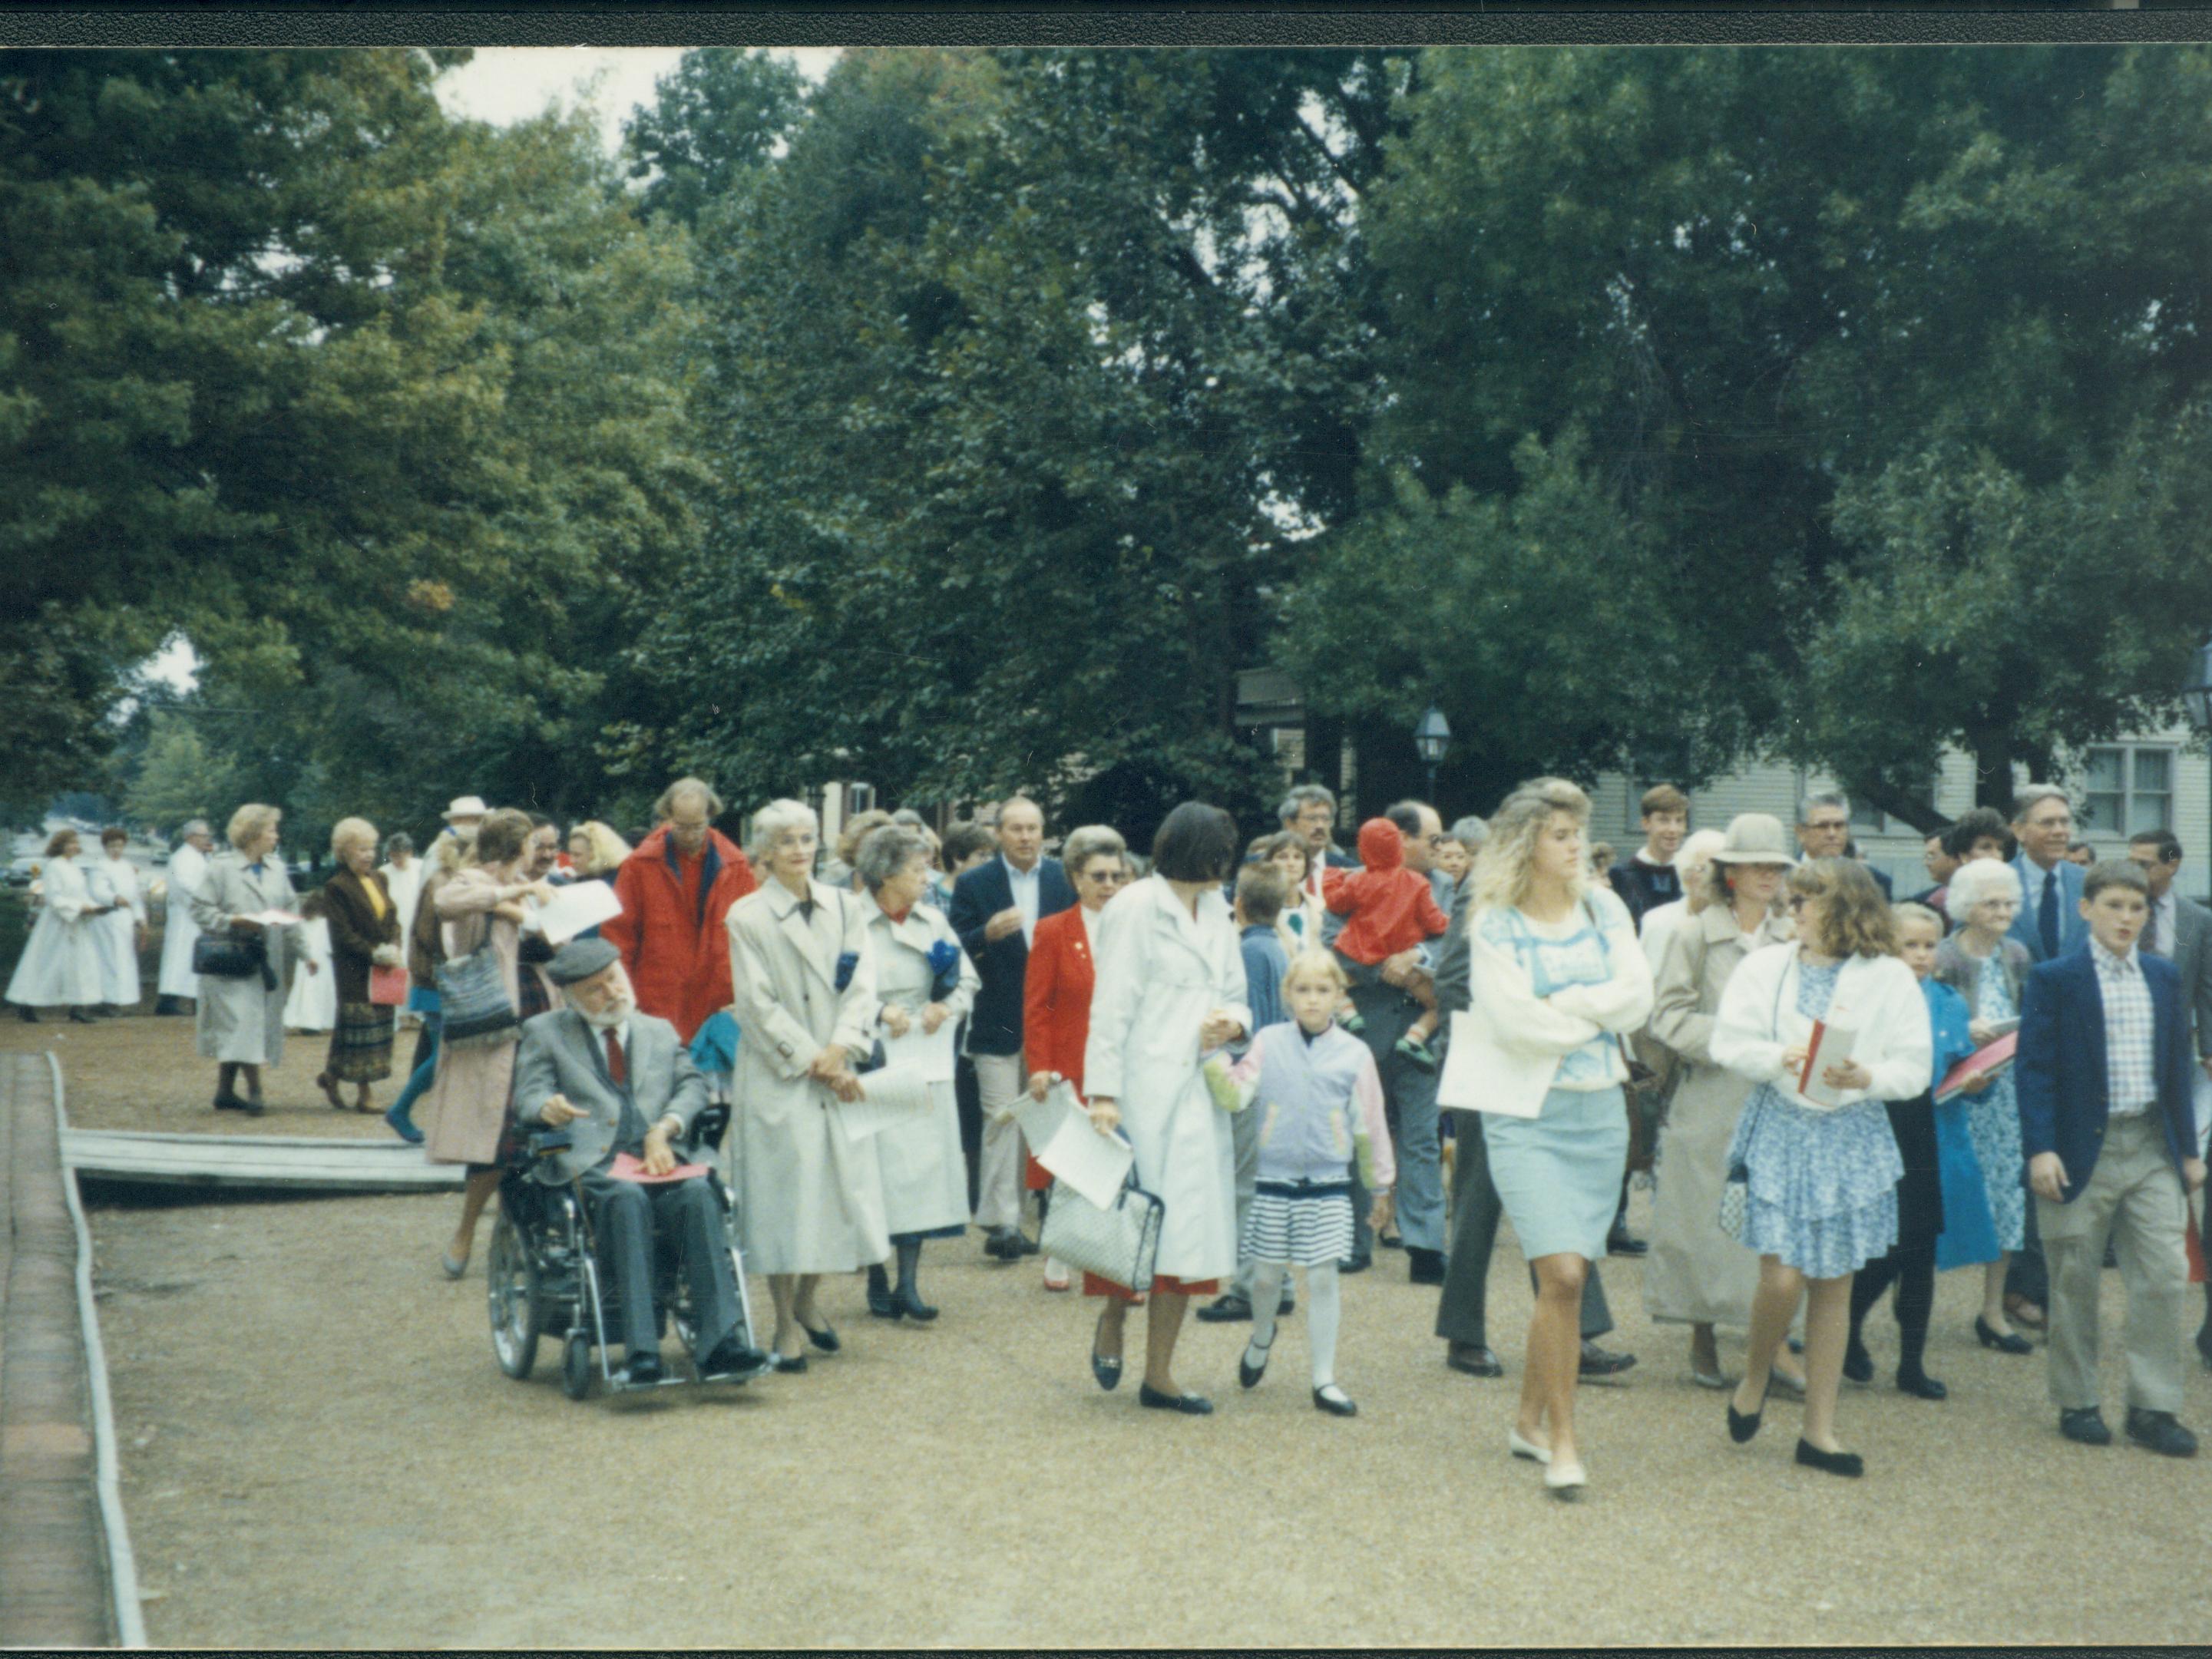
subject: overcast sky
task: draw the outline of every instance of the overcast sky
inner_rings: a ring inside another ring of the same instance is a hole
[[[443,76],[437,85],[442,104],[453,113],[503,125],[538,115],[552,102],[568,109],[588,100],[597,112],[603,138],[611,150],[619,142],[622,122],[633,106],[653,99],[654,78],[672,71],[683,54],[683,48],[538,47],[534,48],[478,48],[471,62]],[[810,79],[818,80],[838,53],[836,48],[800,48],[787,52]]]

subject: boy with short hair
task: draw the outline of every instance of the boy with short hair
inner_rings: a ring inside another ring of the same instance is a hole
[[[1688,829],[1690,802],[1686,794],[1673,784],[1661,783],[1645,791],[1639,800],[1639,823],[1645,842],[1628,860],[1612,865],[1606,877],[1639,927],[1645,911],[1684,897],[1682,885],[1673,862]]]
[[[2015,1066],[2023,1145],[2049,1275],[2050,1388],[2066,1438],[2098,1446],[2112,1439],[2098,1407],[2098,1291],[2107,1237],[2116,1243],[2127,1297],[2128,1438],[2167,1456],[2194,1455],[2196,1437],[2175,1419],[2183,1393],[2183,1310],[2187,1291],[2186,1194],[2203,1183],[2206,1165],[2196,1154],[2189,1052],[2174,964],[2136,946],[2148,913],[2148,883],[2134,863],[2108,860],[2089,869],[2078,907],[2090,934],[2086,947],[2036,965],[2026,981]]]

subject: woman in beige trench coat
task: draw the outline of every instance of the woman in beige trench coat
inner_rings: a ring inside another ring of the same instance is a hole
[[[447,1278],[459,1279],[466,1271],[477,1223],[498,1186],[497,1150],[507,1121],[520,1026],[496,1041],[439,1048],[434,1080],[416,1111],[430,1161],[469,1165],[460,1223],[440,1263]],[[470,862],[435,888],[431,901],[441,925],[445,960],[454,963],[489,942],[509,1000],[520,1009],[520,927],[523,897],[551,898],[550,885],[522,880],[520,872],[532,829],[528,815],[510,808],[489,813],[479,826]]]
[[[1715,1327],[1745,1328],[1759,1277],[1759,1257],[1719,1229],[1717,1216],[1729,1145],[1751,1084],[1714,1063],[1709,1046],[1723,993],[1739,963],[1753,950],[1791,938],[1791,926],[1777,903],[1791,858],[1780,822],[1765,814],[1738,815],[1687,900],[1688,915],[1668,933],[1657,973],[1650,1035],[1681,1058],[1682,1071],[1656,1144],[1652,1230],[1643,1281],[1648,1315],[1655,1321],[1692,1325],[1691,1365],[1694,1381],[1714,1389],[1732,1386],[1719,1365]],[[1786,1387],[1792,1379],[1778,1368],[1776,1379]]]
[[[823,1352],[837,1352],[842,1340],[814,1308],[820,1274],[854,1272],[890,1254],[876,1137],[849,1138],[836,1104],[860,1097],[853,1061],[870,1052],[880,1006],[866,917],[873,902],[815,881],[811,873],[818,847],[817,819],[804,803],[778,799],[756,814],[749,853],[766,877],[761,887],[732,905],[727,915],[735,1018],[741,1030],[732,1085],[742,1246],[750,1269],[767,1275],[776,1316],[770,1358],[779,1371],[803,1371],[802,1337]]]

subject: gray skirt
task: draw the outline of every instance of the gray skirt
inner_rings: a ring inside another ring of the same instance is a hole
[[[1603,1258],[1626,1165],[1629,1132],[1622,1089],[1612,1085],[1589,1092],[1553,1089],[1546,1097],[1540,1115],[1533,1120],[1487,1113],[1482,1125],[1492,1178],[1526,1258],[1571,1252],[1594,1261]]]

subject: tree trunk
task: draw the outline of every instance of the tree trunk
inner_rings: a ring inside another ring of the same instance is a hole
[[[2007,731],[1993,726],[1975,729],[1966,733],[1976,766],[1976,805],[1996,808],[2009,821],[2012,816],[2014,750]]]

